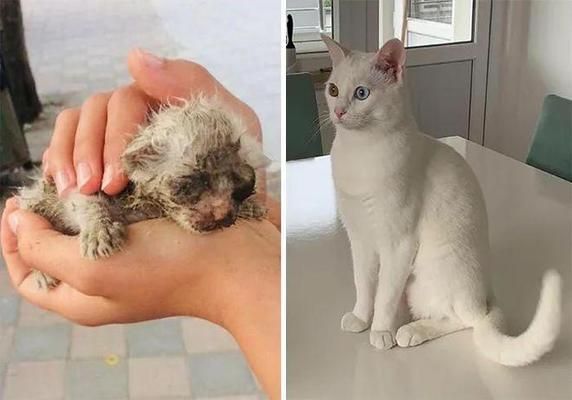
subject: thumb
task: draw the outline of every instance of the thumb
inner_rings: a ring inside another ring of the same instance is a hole
[[[32,231],[33,232],[52,230],[54,229],[50,223],[44,218],[32,212],[23,210],[16,210],[8,215],[8,224],[13,233],[19,237],[27,234]]]
[[[232,110],[242,116],[246,124],[248,131],[260,141],[261,137],[261,127],[257,116],[251,108],[232,94],[210,74],[208,70],[199,64],[185,60],[172,60],[161,58],[139,49],[135,49],[128,54],[128,68],[137,86],[149,96],[164,103],[169,102],[175,102],[179,99],[186,99],[198,94],[203,94],[209,97],[215,95]]]
[[[229,94],[219,82],[202,66],[194,62],[183,60],[171,60],[158,57],[140,49],[130,51],[128,58],[128,70],[139,88],[152,98],[165,102],[179,98],[188,98],[196,93],[202,93],[207,95],[222,94],[224,98]]]

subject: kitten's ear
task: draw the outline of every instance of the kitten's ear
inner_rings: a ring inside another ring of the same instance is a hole
[[[327,47],[334,67],[337,65],[349,54],[350,50],[346,49],[337,42],[326,35],[322,34],[321,33],[321,37]]]
[[[381,49],[376,53],[375,66],[386,74],[391,79],[395,81],[401,81],[403,74],[403,69],[406,59],[406,52],[402,42],[398,39],[394,38],[385,43]]]
[[[122,155],[121,158],[125,172],[129,175],[131,175],[135,172],[140,172],[149,171],[152,169],[156,168],[161,159],[161,154],[165,154],[164,150],[160,149],[157,145],[152,143],[148,140],[138,140],[140,137],[136,137],[133,141],[129,143]]]
[[[255,169],[268,167],[272,162],[263,152],[260,143],[255,140],[251,135],[245,134],[240,137],[240,148],[238,153],[240,157],[248,163],[251,167]]]

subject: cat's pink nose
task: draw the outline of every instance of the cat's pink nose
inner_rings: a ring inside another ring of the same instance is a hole
[[[341,119],[343,115],[345,115],[347,111],[346,109],[339,107],[335,107],[334,111],[339,120],[340,119]]]

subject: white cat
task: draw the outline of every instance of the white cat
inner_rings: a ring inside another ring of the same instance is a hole
[[[341,324],[344,331],[361,332],[371,327],[370,343],[378,349],[388,349],[394,346],[409,347],[472,326],[477,347],[489,358],[503,365],[518,366],[529,364],[551,350],[560,330],[561,312],[561,279],[555,271],[548,271],[545,275],[537,311],[529,328],[521,336],[511,337],[501,333],[502,319],[501,311],[495,305],[488,281],[489,247],[487,214],[481,189],[474,174],[464,159],[450,147],[420,132],[407,105],[404,81],[405,50],[398,39],[389,40],[376,54],[349,51],[324,35],[333,64],[333,70],[327,83],[326,96],[336,134],[331,153],[332,167],[338,206],[351,243],[356,291],[356,301],[353,311],[344,314]]]

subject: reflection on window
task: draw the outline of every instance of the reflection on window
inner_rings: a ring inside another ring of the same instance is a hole
[[[472,40],[473,24],[473,9],[475,0],[379,0],[380,8],[380,42],[384,42],[393,37],[397,37],[405,41],[406,47],[413,47],[467,42]]]
[[[451,24],[452,20],[452,10],[453,0],[410,0],[410,8],[409,17],[419,19],[447,24]]]
[[[332,36],[332,20],[333,0],[286,0],[286,13],[292,15],[294,23],[294,30],[293,39],[299,52],[311,51],[316,50],[322,45],[320,34],[323,33]]]

